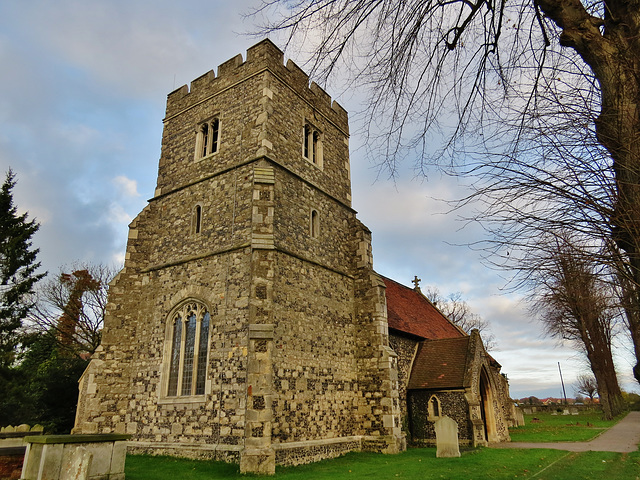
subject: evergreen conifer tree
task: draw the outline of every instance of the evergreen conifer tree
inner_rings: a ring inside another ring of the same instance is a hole
[[[6,175],[5,181],[0,191],[0,369],[9,366],[13,361],[19,338],[19,329],[27,313],[34,303],[30,297],[33,292],[34,285],[46,273],[35,273],[41,264],[35,260],[39,250],[32,248],[31,238],[39,228],[39,224],[34,220],[27,221],[27,213],[18,216],[16,207],[13,202],[13,195],[12,190],[16,183],[14,174],[10,169]]]

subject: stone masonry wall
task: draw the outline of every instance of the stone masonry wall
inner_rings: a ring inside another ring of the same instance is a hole
[[[513,402],[509,395],[509,388],[507,379],[501,374],[499,369],[495,367],[490,369],[490,375],[492,376],[495,387],[495,406],[499,413],[500,422],[497,425],[498,435],[501,441],[508,441],[510,438],[509,431],[509,427],[516,424],[516,420],[514,416],[515,411],[513,407]]]
[[[356,213],[326,194],[312,187],[295,176],[276,169],[277,184],[275,190],[276,199],[275,232],[275,240],[279,248],[289,253],[352,277],[354,262],[354,253],[349,226]],[[318,233],[315,239],[310,234],[310,219],[312,210],[318,211]]]
[[[216,257],[197,268],[192,264],[184,264],[141,275],[145,289],[126,289],[135,305],[123,303],[120,308],[140,312],[141,316],[134,321],[123,322],[118,332],[119,336],[110,343],[109,334],[103,342],[100,354],[91,362],[99,365],[102,360],[104,365],[93,372],[97,403],[93,406],[98,412],[87,412],[87,422],[76,426],[84,433],[128,433],[132,435],[132,442],[161,442],[169,444],[181,444],[238,445],[244,436],[245,383],[246,379],[247,291],[240,286],[246,282],[248,268],[241,268],[248,263],[246,251]],[[175,305],[188,297],[199,300],[207,305],[211,314],[210,350],[206,390],[206,395],[196,401],[187,402],[164,397],[161,386],[162,366],[168,315]],[[116,288],[127,281],[128,276],[122,274]],[[110,316],[111,325],[117,320]]]
[[[468,367],[465,377],[465,385],[468,386],[466,396],[469,407],[470,416],[474,431],[473,435],[474,441],[473,446],[485,445],[487,441],[494,442],[509,441],[508,424],[504,414],[505,391],[504,386],[500,378],[499,368],[493,365],[493,361],[485,351],[479,332],[475,329],[470,333],[469,352],[467,362]],[[485,402],[489,403],[490,413],[485,415],[488,419],[489,425],[486,429],[489,435],[488,440],[485,436],[485,429],[482,417],[482,400],[483,394],[481,390],[483,382],[486,382]]]
[[[396,334],[390,333],[389,338],[390,347],[398,354],[398,387],[400,408],[403,430],[408,435],[409,432],[408,427],[407,394],[407,387],[411,372],[413,362],[419,342],[417,340]]]
[[[464,391],[441,391],[415,390],[410,392],[408,400],[409,405],[412,434],[411,442],[415,445],[430,445],[435,444],[436,437],[435,434],[434,422],[427,419],[428,403],[431,396],[435,394],[440,401],[441,409],[441,415],[445,415],[456,421],[458,425],[458,437],[461,444],[471,444],[473,439],[473,431],[469,417],[469,408],[466,400]]]
[[[229,132],[240,131],[240,141],[226,141],[222,131],[219,154],[195,162],[193,158],[195,133],[193,124],[233,99],[216,97],[184,115],[166,120],[163,141],[163,156],[160,163],[157,195],[131,225],[125,267],[112,286],[102,345],[85,377],[85,394],[79,410],[82,414],[75,431],[92,432],[127,432],[133,435],[132,443],[142,449],[148,449],[150,444],[178,445],[228,445],[230,450],[244,442],[245,432],[247,337],[249,321],[253,167],[244,163],[232,169],[237,143],[246,146],[255,135],[251,129],[244,128],[245,116],[239,116],[235,125],[230,116],[223,127]],[[212,316],[206,396],[186,402],[165,398],[161,381],[165,351],[168,315],[175,306],[188,298],[204,302]],[[193,230],[193,210],[197,204],[202,207],[202,229],[197,235]],[[173,183],[163,182],[168,177]]]
[[[308,78],[292,62],[288,62],[287,67],[273,68],[274,75],[268,78],[267,83],[270,94],[267,106],[266,134],[273,147],[267,154],[298,177],[305,180],[310,186],[323,192],[347,206],[351,206],[351,193],[348,142],[348,126],[346,122],[346,113],[334,101],[332,105],[329,96],[314,84],[308,89]],[[323,158],[321,166],[308,161],[302,161],[302,139],[305,122],[314,127],[321,135]],[[290,79],[292,83],[282,83],[279,79]],[[317,100],[309,97],[309,93],[319,96]],[[325,108],[331,103],[332,109]],[[290,108],[294,104],[298,108]]]
[[[348,278],[313,264],[285,255],[278,255],[276,276],[275,315],[277,319],[274,361],[274,386],[278,398],[274,405],[274,421],[273,436],[276,443],[303,441],[350,436],[358,433],[359,429],[355,418],[357,399],[360,395],[356,367],[356,329],[353,323],[353,281]],[[296,295],[301,290],[306,295]]]
[[[396,453],[406,448],[406,436],[402,433],[398,389],[398,376],[397,355],[389,346],[389,340],[384,280],[372,270],[373,259],[371,245],[371,232],[362,224],[356,221],[352,226],[354,233],[356,256],[355,296],[356,300],[355,319],[359,329],[356,337],[358,342],[357,355],[358,372],[362,393],[358,406],[358,419],[362,427],[363,441],[363,449],[388,453]]]

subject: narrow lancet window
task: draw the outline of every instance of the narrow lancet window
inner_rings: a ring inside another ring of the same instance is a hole
[[[428,405],[428,413],[429,417],[435,419],[440,417],[441,415],[441,407],[439,399],[434,395],[432,395],[429,400]]]
[[[201,142],[202,142],[201,157],[208,155],[209,141],[209,125],[207,124],[203,124],[201,128],[202,139]]]
[[[219,121],[216,117],[211,123],[211,131],[212,129],[211,138],[211,149],[210,153],[216,153],[218,149],[219,126]]]
[[[311,161],[315,164],[318,164],[319,157],[318,153],[319,139],[319,134],[317,131],[313,132],[312,157]]]
[[[186,323],[185,345],[184,352],[182,383],[182,395],[192,395],[193,373],[195,346],[196,320],[196,316],[193,312],[189,317]]]
[[[303,156],[308,159],[310,158],[310,154],[309,143],[311,132],[310,126],[308,124],[304,126],[303,133]]]
[[[202,208],[200,205],[196,205],[193,212],[192,227],[193,233],[198,234],[201,232],[202,226]]]
[[[315,209],[311,211],[310,220],[310,234],[312,238],[316,238],[318,237],[319,229],[319,218],[318,213]]]

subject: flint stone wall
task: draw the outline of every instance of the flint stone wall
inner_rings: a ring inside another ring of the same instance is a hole
[[[464,446],[473,443],[473,431],[469,415],[469,408],[464,391],[444,391],[412,390],[408,394],[411,428],[412,435],[411,440],[412,444],[419,446],[424,445],[436,445],[435,422],[427,419],[428,402],[432,395],[436,395],[440,401],[441,409],[440,415],[451,417],[457,424],[459,443]]]
[[[409,422],[409,417],[407,409],[407,387],[410,376],[414,358],[420,341],[399,334],[390,332],[389,341],[390,347],[398,354],[398,377],[399,401],[401,413],[401,417],[403,421],[403,428],[408,436],[410,432],[408,428]]]

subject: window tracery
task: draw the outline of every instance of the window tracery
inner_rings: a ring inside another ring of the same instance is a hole
[[[318,167],[322,168],[323,164],[323,156],[322,133],[317,129],[308,123],[305,123],[303,130],[303,157]]]
[[[209,311],[204,305],[196,301],[188,301],[172,314],[170,321],[171,325],[171,350],[169,360],[169,369],[166,395],[169,397],[201,395],[205,395],[206,376],[208,353],[208,343],[211,318]]]
[[[218,152],[220,136],[220,121],[218,117],[215,117],[202,123],[198,126],[196,138],[196,149],[195,158],[199,159]]]

